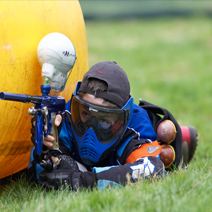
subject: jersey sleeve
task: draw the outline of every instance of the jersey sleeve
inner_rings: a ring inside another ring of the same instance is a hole
[[[71,115],[70,110],[70,100],[66,105],[64,113],[62,115],[62,126],[60,127],[60,131],[59,136],[60,144],[64,151],[69,151],[71,152],[73,147],[72,143],[73,137],[72,133],[71,132],[71,128],[69,123],[68,120],[67,116],[69,116]],[[65,148],[66,146],[67,150],[65,150],[64,146]]]

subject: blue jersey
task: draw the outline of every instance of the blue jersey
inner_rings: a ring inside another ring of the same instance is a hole
[[[98,164],[94,167],[90,167],[86,166],[87,170],[96,173],[98,179],[97,183],[100,188],[103,188],[107,186],[112,184],[119,185],[119,183],[124,184],[127,182],[127,173],[130,174],[133,181],[139,179],[140,176],[148,177],[156,174],[163,175],[165,170],[163,164],[159,158],[160,151],[156,151],[156,155],[154,154],[144,153],[143,149],[148,149],[148,145],[152,145],[156,139],[157,141],[157,136],[154,130],[150,119],[148,115],[147,111],[135,104],[134,103],[133,112],[133,116],[129,125],[121,139],[118,145],[111,153]],[[73,141],[74,138],[71,131],[70,121],[68,121],[67,115],[71,117],[70,110],[70,106],[71,102],[69,101],[66,105],[66,116],[63,115],[63,121],[59,136],[60,144],[60,149],[64,155],[69,155],[78,162],[83,164],[79,156],[76,148]],[[39,179],[39,172],[43,169],[36,163],[36,178]],[[150,147],[156,150],[160,149],[158,144],[155,146]],[[33,152],[31,155],[31,163],[33,160]]]

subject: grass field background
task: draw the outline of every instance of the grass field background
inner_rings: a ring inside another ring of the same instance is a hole
[[[122,0],[79,0],[83,13],[85,20],[105,19],[110,20],[108,19],[127,18],[144,17],[153,18],[161,16],[187,16],[199,14],[205,14],[212,15],[212,5],[210,1],[204,1],[206,0],[198,1],[191,0],[181,1],[154,0]]]
[[[131,93],[136,103],[140,98],[167,109],[174,115],[181,125],[192,125],[197,128],[199,135],[199,144],[195,155],[189,166],[169,174],[165,179],[140,182],[128,185],[124,188],[117,188],[101,191],[97,189],[92,192],[84,191],[75,193],[68,191],[55,191],[47,192],[34,185],[27,183],[24,175],[17,181],[13,181],[2,190],[0,198],[0,211],[25,211],[52,211],[112,211],[118,212],[127,211],[204,211],[212,211],[212,165],[212,127],[212,96],[212,19],[205,17],[194,17],[190,18],[174,18],[142,19],[107,21],[98,21],[86,22],[89,62],[89,67],[98,62],[108,60],[117,62],[127,73],[131,84]]]

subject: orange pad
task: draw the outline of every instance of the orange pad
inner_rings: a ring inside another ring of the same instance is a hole
[[[146,157],[154,157],[160,154],[161,153],[161,149],[162,149],[158,142],[159,141],[155,141],[151,143],[149,143],[143,144],[143,145],[132,152],[128,157],[126,161],[126,163],[132,163],[139,159],[139,158]],[[153,147],[155,148],[152,148]]]

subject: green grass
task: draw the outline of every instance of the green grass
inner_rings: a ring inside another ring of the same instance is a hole
[[[137,103],[140,98],[170,110],[181,125],[192,125],[196,127],[199,133],[199,144],[195,155],[188,168],[181,169],[170,174],[164,179],[140,182],[128,185],[124,188],[117,188],[101,191],[96,188],[93,192],[85,191],[81,192],[59,191],[47,192],[36,186],[27,182],[23,175],[18,181],[13,181],[2,189],[0,201],[0,211],[21,211],[25,212],[32,211],[100,211],[159,211],[212,211],[212,168],[211,128],[212,112],[211,108],[212,102],[211,96],[212,92],[212,30],[211,19],[200,17],[199,18],[175,19],[163,19],[99,22],[86,22],[86,26],[89,57],[89,66],[101,61],[108,60],[116,61],[128,74],[131,85],[131,93]]]
[[[106,19],[110,19],[123,17],[127,18],[128,17],[133,17],[145,15],[150,17],[156,15],[163,15],[167,13],[172,14],[198,14],[210,12],[212,8],[210,1],[191,1],[176,1],[172,1],[162,0],[158,1],[152,0],[145,1],[131,0],[79,0],[85,19],[87,18]]]

